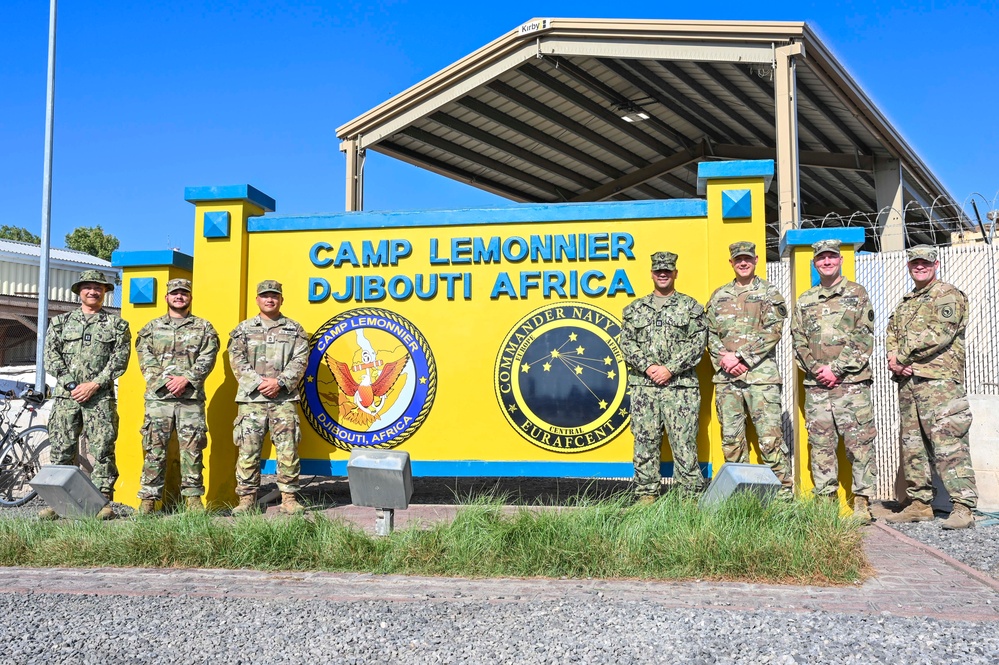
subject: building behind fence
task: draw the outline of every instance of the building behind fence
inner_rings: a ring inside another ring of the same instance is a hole
[[[865,286],[870,296],[875,315],[875,349],[872,357],[873,383],[872,396],[878,433],[875,445],[878,469],[877,499],[894,498],[894,486],[899,463],[899,416],[896,386],[890,379],[885,350],[885,332],[890,315],[905,293],[913,288],[904,252],[857,255],[856,281]],[[999,342],[996,338],[994,323],[999,316],[999,247],[982,243],[950,247],[939,247],[940,279],[954,284],[968,296],[970,303],[969,323],[966,334],[967,348],[966,382],[968,394],[999,395]],[[777,349],[778,360],[787,386],[793,385],[796,368],[793,358],[789,316],[782,339]],[[792,292],[789,260],[785,260],[767,265],[767,277],[788,298]],[[793,442],[792,391],[786,388],[783,395],[785,440]]]

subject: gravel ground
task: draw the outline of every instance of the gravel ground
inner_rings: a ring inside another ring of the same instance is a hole
[[[269,663],[339,662],[344,663],[544,663],[767,663],[783,664],[810,663],[994,663],[999,661],[999,635],[994,624],[876,616],[851,616],[819,612],[793,613],[732,612],[711,610],[674,610],[643,602],[430,603],[340,602],[186,598],[146,598],[39,594],[24,596],[0,594],[0,644],[0,663],[200,663],[204,662]]]

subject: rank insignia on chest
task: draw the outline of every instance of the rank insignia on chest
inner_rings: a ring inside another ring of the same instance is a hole
[[[664,325],[664,320],[660,318],[659,318],[655,320],[655,325],[658,327],[663,327]]]
[[[84,341],[85,343],[89,343],[91,340],[91,333],[90,335],[89,333],[84,336]]]
[[[276,339],[275,335],[269,333],[266,337],[265,341],[268,345],[269,344],[275,343]]]

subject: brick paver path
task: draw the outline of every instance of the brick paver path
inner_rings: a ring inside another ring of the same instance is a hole
[[[595,602],[640,600],[656,602],[667,608],[697,608],[734,610],[825,611],[858,614],[886,614],[970,621],[999,621],[999,582],[891,529],[877,524],[869,528],[864,547],[876,574],[862,584],[850,587],[811,587],[698,581],[680,582],[618,580],[483,579],[477,580],[387,575],[285,572],[275,573],[240,570],[105,569],[52,569],[0,568],[0,593],[54,593],[141,596],[176,596],[311,599],[335,601],[371,600],[405,602],[487,601],[501,603],[521,603],[568,598]],[[450,507],[424,506],[426,519],[443,518]],[[421,517],[413,511],[408,519]],[[364,519],[374,518],[369,511]]]

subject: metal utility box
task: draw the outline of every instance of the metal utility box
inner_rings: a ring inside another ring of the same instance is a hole
[[[93,517],[109,502],[78,467],[70,465],[47,465],[43,467],[29,483],[52,509],[62,517]]]
[[[385,509],[406,509],[413,492],[413,484],[410,457],[407,452],[383,450],[354,449],[351,453],[347,466],[349,485],[352,503],[357,506]]]
[[[766,465],[735,463],[725,463],[717,474],[700,500],[700,507],[712,506],[725,500],[733,494],[740,492],[752,492],[760,496],[764,502],[769,501],[781,488],[781,484],[770,467]]]

